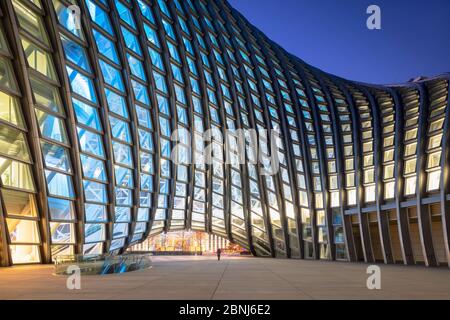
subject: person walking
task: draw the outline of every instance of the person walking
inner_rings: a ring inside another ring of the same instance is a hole
[[[218,262],[220,259],[221,254],[221,250],[219,247],[217,250],[217,254]]]

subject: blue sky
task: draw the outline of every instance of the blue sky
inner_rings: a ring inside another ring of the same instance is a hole
[[[380,84],[401,83],[419,75],[431,76],[450,71],[450,0],[285,0],[229,0],[230,4],[237,9],[253,24],[288,51],[320,69],[348,79]],[[366,21],[369,16],[366,12],[367,7],[374,4],[381,8],[381,30],[369,30],[366,26]]]

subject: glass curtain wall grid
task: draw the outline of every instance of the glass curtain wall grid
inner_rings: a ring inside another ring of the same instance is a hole
[[[417,79],[401,85],[384,86],[363,84],[342,79],[312,67],[274,43],[223,0],[2,0],[0,4],[0,266],[49,262],[59,255],[121,253],[131,246],[159,233],[180,230],[202,231],[229,239],[258,256],[410,264],[449,265],[450,257],[450,111],[448,98],[450,74]]]

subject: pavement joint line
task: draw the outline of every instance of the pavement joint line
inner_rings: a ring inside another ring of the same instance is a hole
[[[282,276],[273,271],[271,268],[267,267],[267,269],[277,277],[288,283],[289,285],[290,286],[295,289],[295,290],[300,292],[304,294],[310,298],[311,300],[315,300],[315,298],[306,292],[292,284],[288,279],[286,279]]]
[[[230,264],[230,260],[227,260],[227,263],[217,284],[217,285],[210,298],[212,300],[213,300],[217,290],[219,287],[221,283],[225,273],[228,268],[229,264]]]

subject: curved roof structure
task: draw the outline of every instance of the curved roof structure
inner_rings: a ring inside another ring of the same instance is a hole
[[[449,104],[449,74],[427,79],[417,79],[402,85],[380,86],[353,82],[328,74],[308,65],[270,40],[223,0],[2,0],[0,8],[0,265],[27,263],[50,263],[57,255],[119,253],[150,236],[166,231],[188,229],[213,233],[240,244],[259,256],[414,264],[438,265],[450,262]]]

